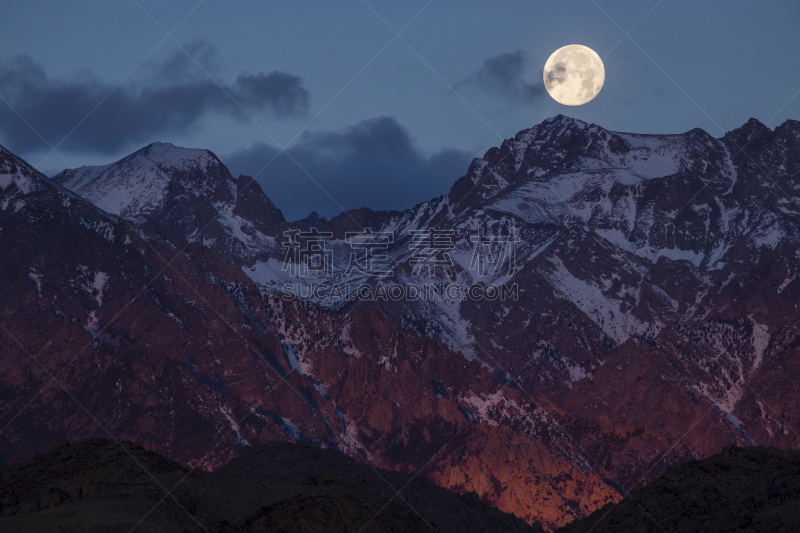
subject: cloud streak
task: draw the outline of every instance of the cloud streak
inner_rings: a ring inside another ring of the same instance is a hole
[[[64,149],[88,153],[112,154],[136,144],[146,143],[164,133],[181,132],[191,128],[209,114],[224,114],[243,121],[248,119],[235,102],[239,103],[250,113],[267,112],[278,119],[305,115],[308,111],[310,96],[299,76],[280,71],[252,74],[241,72],[232,83],[223,84],[224,91],[204,74],[191,59],[179,51],[162,62],[148,65],[144,81],[139,86],[129,83],[119,87],[103,103],[65,142]],[[14,151],[23,152],[45,148],[45,143],[17,114],[21,115],[52,144],[59,143],[114,87],[89,75],[71,79],[55,79],[48,76],[44,68],[28,56],[21,55],[0,63],[0,93],[17,111],[12,110],[5,102],[0,102],[0,134]],[[208,71],[214,72],[214,49],[201,42],[190,45],[189,50]],[[232,101],[226,91],[237,101]]]
[[[281,154],[257,179],[265,192],[284,213],[288,219],[301,218],[313,210],[327,217],[340,213],[337,201],[346,209],[368,207],[375,209],[404,209],[447,192],[457,178],[465,174],[473,155],[463,151],[446,149],[430,154],[423,153],[415,146],[409,134],[394,118],[385,116],[362,121],[351,127],[340,131],[306,132],[288,152],[334,198],[335,202],[286,154]],[[280,152],[264,143],[257,143],[252,146],[221,158],[234,175],[243,174],[254,176]]]
[[[554,65],[545,75],[546,81],[546,85],[549,86],[553,84],[560,84],[564,82],[566,78],[566,66],[563,62],[559,62]]]
[[[522,50],[518,49],[512,52],[504,53],[486,59],[480,69],[456,84],[456,88],[466,86],[476,86],[485,92],[506,99],[510,104],[521,105],[528,105],[536,102],[546,94],[543,83],[531,83],[525,79],[524,75],[529,63],[529,56]]]

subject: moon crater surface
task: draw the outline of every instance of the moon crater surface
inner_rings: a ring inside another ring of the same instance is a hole
[[[595,98],[603,86],[605,77],[605,70],[601,58],[591,49],[582,45],[567,45],[555,51],[546,62],[543,73],[545,88],[552,98],[563,105],[576,106],[585,104]]]

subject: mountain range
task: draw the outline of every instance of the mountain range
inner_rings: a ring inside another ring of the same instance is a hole
[[[759,444],[798,449],[798,383],[800,231],[800,122],[791,120],[771,130],[754,119],[718,139],[699,129],[676,135],[618,133],[560,115],[521,132],[477,158],[447,194],[402,211],[347,210],[328,221],[315,214],[288,222],[252,177],[234,177],[212,152],[154,143],[111,165],[70,169],[48,178],[5,149],[0,149],[0,343],[0,454],[11,464],[58,443],[98,435],[134,440],[178,462],[211,470],[226,464],[244,446],[284,439],[337,450],[378,467],[421,474],[447,489],[474,493],[505,511],[551,530],[619,499],[673,465],[719,453],[725,446]]]

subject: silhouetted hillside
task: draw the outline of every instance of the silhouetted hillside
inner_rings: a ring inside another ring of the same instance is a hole
[[[684,532],[742,532],[787,533],[800,531],[800,452],[758,446],[754,447],[726,447],[721,454],[670,468],[661,476],[617,503],[604,506],[587,517],[559,529],[557,533]]]
[[[2,473],[0,488],[0,532],[129,532],[133,529],[144,532],[249,532],[253,531],[400,532],[490,532],[536,532],[541,530],[480,500],[473,492],[462,496],[443,489],[424,478],[372,468],[340,453],[301,444],[272,443],[255,448],[246,448],[243,454],[215,472],[195,471],[129,442],[119,445],[109,439],[91,438],[76,444],[65,443],[22,463],[12,465]],[[397,497],[393,487],[401,491],[408,503]],[[174,488],[170,497],[166,491]]]

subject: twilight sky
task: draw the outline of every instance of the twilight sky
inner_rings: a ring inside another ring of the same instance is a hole
[[[677,133],[700,127],[717,137],[755,117],[773,128],[788,118],[800,119],[800,4],[795,1],[597,1],[578,2],[437,0],[295,1],[88,1],[2,0],[0,8],[0,143],[49,175],[71,166],[110,163],[154,141],[213,150],[234,174],[254,174],[265,191],[290,220],[315,210],[329,218],[344,208],[402,209],[446,192],[474,158],[519,131],[560,113],[616,130],[646,133]],[[542,88],[542,68],[550,53],[567,44],[583,44],[595,50],[605,62],[606,80],[600,95],[582,107],[557,105]]]

